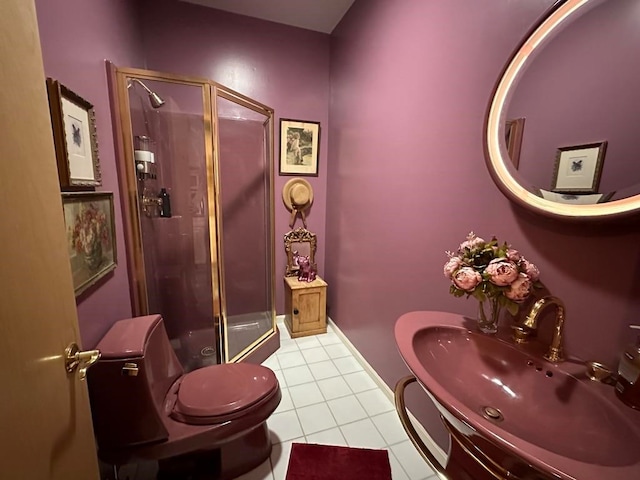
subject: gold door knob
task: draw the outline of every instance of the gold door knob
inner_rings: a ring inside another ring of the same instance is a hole
[[[85,380],[87,369],[98,361],[101,355],[99,350],[80,351],[79,346],[73,341],[65,350],[65,366],[68,373],[72,373],[77,369],[80,381]]]

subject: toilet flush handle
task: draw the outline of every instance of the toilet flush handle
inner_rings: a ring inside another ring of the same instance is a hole
[[[82,381],[86,379],[86,372],[88,368],[97,362],[101,355],[99,350],[80,351],[79,346],[73,341],[65,350],[65,366],[68,373],[72,373],[76,370],[78,370],[79,379]]]

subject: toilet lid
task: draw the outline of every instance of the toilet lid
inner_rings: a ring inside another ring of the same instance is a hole
[[[174,413],[188,421],[185,417],[207,417],[213,421],[223,421],[260,401],[278,388],[278,381],[273,372],[268,368],[258,365],[240,363],[208,366],[191,372],[185,375],[180,384],[174,409]]]

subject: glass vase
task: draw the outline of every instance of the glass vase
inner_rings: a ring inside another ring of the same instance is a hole
[[[478,322],[478,328],[482,333],[489,334],[495,334],[498,329],[498,323],[501,310],[501,306],[499,303],[497,298],[489,298],[488,300],[479,302],[479,310],[477,322]],[[489,311],[485,312],[485,305],[486,303]]]
[[[87,268],[92,272],[96,272],[102,263],[103,259],[103,254],[102,245],[101,241],[97,238],[95,238],[84,252],[84,258]]]

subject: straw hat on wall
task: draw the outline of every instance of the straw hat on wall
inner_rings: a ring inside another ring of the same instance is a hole
[[[313,190],[310,184],[307,180],[300,178],[292,178],[284,185],[282,193],[284,203],[288,210],[292,213],[289,226],[293,229],[297,215],[300,214],[305,228],[307,228],[306,221],[306,211],[311,205],[313,201]]]

